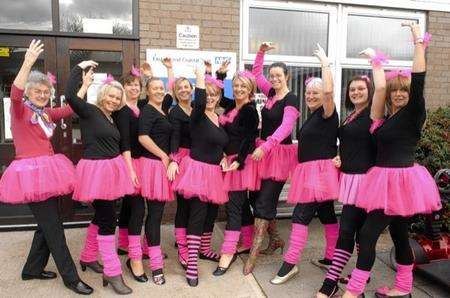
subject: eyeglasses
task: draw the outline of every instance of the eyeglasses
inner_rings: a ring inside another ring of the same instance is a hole
[[[32,89],[32,91],[35,95],[46,96],[50,96],[51,94],[50,90],[46,90]]]

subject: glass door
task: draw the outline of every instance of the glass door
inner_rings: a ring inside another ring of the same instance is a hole
[[[58,83],[65,87],[71,69],[83,60],[93,60],[100,63],[95,72],[102,73],[111,74],[118,80],[122,74],[128,72],[133,64],[138,66],[138,42],[133,41],[77,38],[58,38],[57,43],[58,71]],[[81,135],[80,130],[79,119],[75,114],[65,125],[66,128],[62,139],[60,145],[64,149],[64,153],[76,164],[81,159],[82,153]],[[62,204],[63,213],[66,221],[75,222],[91,220],[93,212],[91,205],[66,199]],[[63,93],[59,93],[60,99],[64,105],[64,97]]]

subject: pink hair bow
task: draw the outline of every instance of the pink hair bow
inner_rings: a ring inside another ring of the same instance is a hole
[[[388,61],[388,56],[384,54],[381,50],[377,49],[375,51],[375,56],[370,59],[371,64],[375,66],[379,66],[383,64],[388,64],[389,60]]]
[[[311,77],[313,76],[306,78],[305,82],[305,86],[307,86],[315,79],[317,78],[315,77]]]
[[[46,74],[49,81],[52,85],[55,85],[57,81],[56,78],[57,77],[50,72],[46,72],[48,73]]]
[[[245,70],[246,71],[238,71],[238,76],[240,76],[250,79],[250,80],[255,79],[256,79],[254,75],[249,71]]]
[[[371,81],[369,77],[367,75],[363,75],[360,77],[368,81],[369,83]]]
[[[140,69],[135,67],[136,66],[132,65],[131,72],[132,75],[136,77],[140,77],[141,75],[140,73]]]
[[[399,76],[406,78],[410,78],[411,76],[411,70],[409,69],[402,70],[398,69],[397,70],[393,70],[386,73],[385,76],[386,80],[390,80]]]
[[[110,74],[108,74],[106,78],[101,82],[104,84],[108,84],[115,80],[113,76]]]
[[[209,75],[206,75],[205,78],[205,82],[211,84],[212,84],[221,89],[225,88],[224,87],[224,86],[223,82]]]

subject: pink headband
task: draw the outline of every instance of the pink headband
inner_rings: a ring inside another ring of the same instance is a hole
[[[56,81],[56,76],[51,73],[52,72],[47,72],[47,74],[46,74],[48,79],[52,86],[54,86],[56,84],[57,80]]]
[[[213,76],[207,75],[205,77],[205,82],[209,84],[212,84],[221,89],[225,88],[224,87],[224,85],[222,81],[212,77]]]
[[[385,76],[386,80],[390,80],[392,79],[400,76],[406,78],[410,78],[411,76],[411,71],[410,69],[402,70],[396,69],[398,70],[393,70],[389,72],[385,73]]]
[[[375,66],[380,66],[383,64],[387,64],[389,63],[388,56],[385,55],[381,50],[377,49],[375,51],[376,55],[370,59],[371,64]]]
[[[369,83],[371,81],[369,77],[366,75],[361,75],[361,79],[362,78],[368,81]]]
[[[255,80],[256,79],[254,75],[250,71],[244,70],[246,71],[239,71],[238,70],[237,75],[240,76],[247,78],[251,80]]]
[[[106,78],[102,81],[103,85],[104,83],[105,85],[110,83],[115,80],[113,76],[110,74],[108,74]]]
[[[136,76],[134,77],[139,77],[141,76],[140,71],[140,70],[133,65],[132,64],[131,72],[130,70],[131,75]]]

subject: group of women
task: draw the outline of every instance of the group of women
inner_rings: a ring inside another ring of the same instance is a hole
[[[297,134],[299,144],[293,144],[291,136],[300,114],[298,97],[288,89],[289,72],[286,64],[278,62],[269,66],[269,81],[263,75],[264,54],[274,47],[269,43],[261,44],[252,71],[238,71],[232,81],[234,101],[223,97],[223,90],[227,67],[225,62],[213,78],[208,62],[206,71],[199,67],[196,71],[195,89],[187,78],[174,78],[171,59],[162,60],[168,71],[170,92],[166,92],[163,80],[153,77],[142,80],[149,68],[133,69],[118,81],[109,76],[99,89],[96,104],[87,103],[84,99],[97,65],[95,61],[83,61],[72,69],[65,91],[68,107],[46,109],[53,87],[45,75],[30,70],[43,48],[39,41],[31,43],[11,91],[11,116],[16,158],[3,174],[0,184],[0,201],[10,203],[28,203],[38,223],[29,256],[22,273],[22,279],[47,279],[56,277],[55,273],[44,270],[51,252],[66,286],[80,294],[91,294],[93,289],[80,280],[67,247],[57,209],[57,197],[73,193],[73,200],[92,203],[95,214],[88,228],[80,259],[81,270],[89,268],[103,275],[103,286],[111,285],[117,294],[132,294],[132,289],[124,282],[118,253],[128,253],[127,265],[136,282],[148,281],[142,262],[143,256],[148,255],[153,283],[164,285],[164,254],[161,249],[161,222],[165,203],[176,199],[175,234],[179,263],[185,268],[187,284],[198,285],[198,258],[216,261],[218,265],[213,275],[220,276],[226,273],[240,252],[250,254],[242,270],[245,275],[252,273],[259,253],[271,253],[285,244],[276,231],[275,220],[280,193],[287,180],[291,181],[287,202],[295,205],[289,244],[280,268],[271,283],[282,284],[298,273],[297,265],[308,238],[308,225],[316,214],[324,226],[326,243],[323,259],[315,261],[319,266],[328,267],[328,271],[317,297],[332,297],[337,291],[341,273],[357,245],[357,266],[346,280],[348,284],[344,297],[362,296],[375,259],[375,246],[380,233],[388,226],[396,249],[397,271],[394,287],[377,290],[377,297],[410,297],[412,288],[413,257],[408,241],[408,220],[413,214],[428,213],[441,208],[437,187],[426,169],[414,163],[414,153],[425,118],[423,93],[425,74],[425,50],[428,40],[424,40],[416,23],[409,23],[415,44],[412,72],[400,71],[384,72],[385,55],[371,49],[361,52],[371,60],[374,85],[367,76],[355,76],[347,85],[345,106],[352,112],[340,125],[334,101],[333,77],[325,51],[319,45],[315,53],[322,65],[322,77],[306,79],[305,100],[310,115]],[[75,113],[80,119],[84,155],[75,168],[63,155],[54,154],[50,141],[57,120]],[[218,206],[226,205],[227,221],[220,255],[211,250],[211,239]],[[261,127],[253,97],[258,87],[268,98],[261,112]],[[115,233],[117,221],[115,205],[117,199],[123,199],[119,220],[119,239],[117,248]],[[333,203],[337,199],[345,205],[338,225]],[[266,232],[270,235],[269,247],[262,252],[261,247]],[[145,103],[138,101],[143,88],[147,96]],[[218,104],[225,110],[220,116],[215,112]],[[141,229],[145,218],[145,238],[141,240]]]

